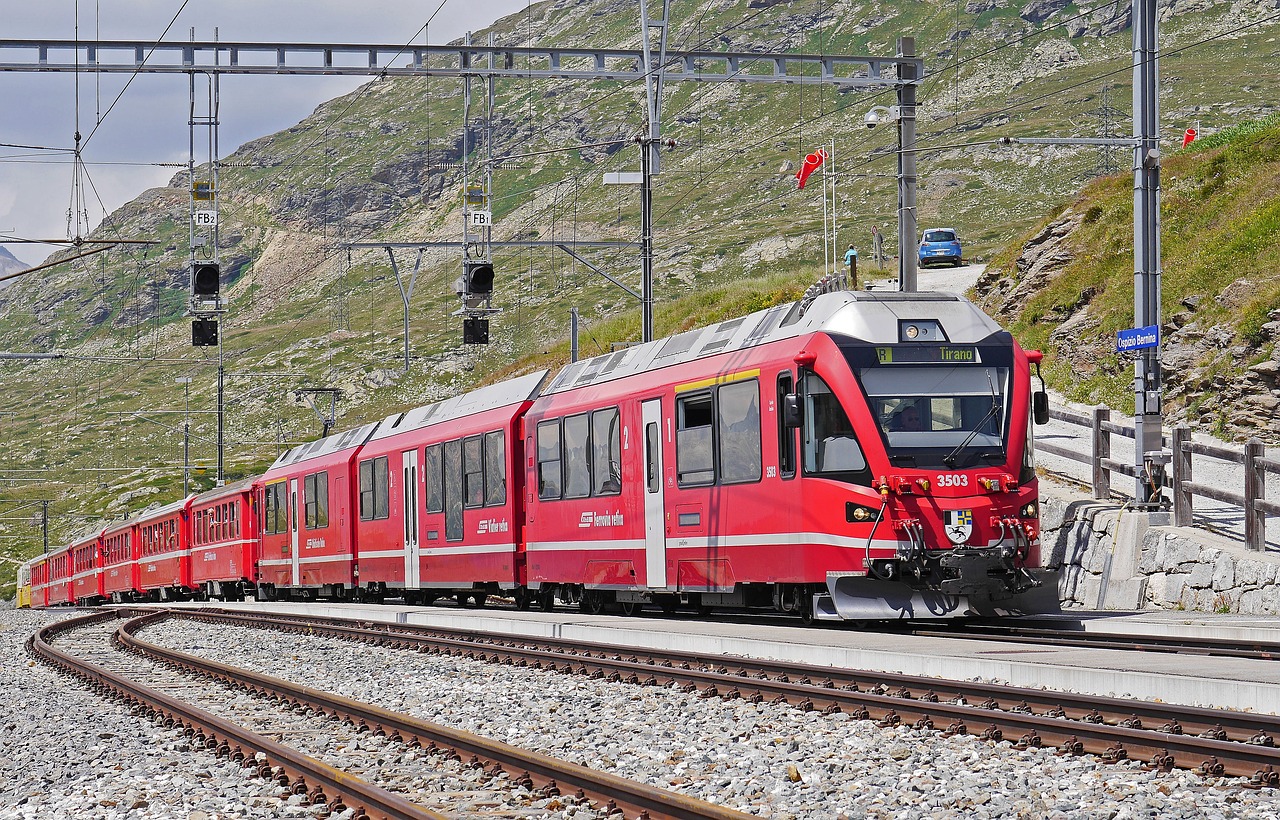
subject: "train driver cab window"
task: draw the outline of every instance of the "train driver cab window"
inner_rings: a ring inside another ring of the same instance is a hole
[[[719,389],[716,407],[719,430],[719,470],[722,483],[736,483],[758,481],[761,477],[761,432],[759,402],[759,386],[757,381],[751,380],[723,385]]]
[[[982,459],[992,463],[1004,460],[1004,430],[1006,419],[1008,367],[962,366],[938,367],[916,366],[909,369],[881,367],[867,369],[859,375],[872,409],[879,421],[882,433],[893,457],[912,459],[916,466],[944,466],[951,469],[970,467]]]
[[[709,392],[678,397],[676,403],[676,419],[677,423],[676,444],[677,481],[680,486],[693,486],[711,484],[715,482],[712,435],[714,417],[712,396]]]
[[[822,378],[815,373],[806,372],[803,379],[804,397],[803,453],[805,473],[810,475],[845,474],[867,470],[867,464],[848,416],[838,398]]]
[[[445,516],[445,533],[447,541],[459,541],[464,539],[464,481],[462,441],[455,439],[445,443],[443,453],[443,473]]]
[[[304,476],[304,522],[305,528],[310,530],[328,528],[328,475],[327,470]]]
[[[560,427],[559,420],[539,422],[537,429],[537,470],[538,494],[540,499],[557,499],[561,497],[561,466]]]

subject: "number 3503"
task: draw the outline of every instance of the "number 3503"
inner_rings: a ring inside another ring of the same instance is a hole
[[[938,474],[936,481],[937,486],[942,487],[965,487],[969,485],[969,476],[961,474]]]

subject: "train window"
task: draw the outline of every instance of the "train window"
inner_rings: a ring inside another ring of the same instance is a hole
[[[804,374],[804,388],[805,400],[803,434],[804,469],[806,474],[842,474],[867,470],[867,464],[851,423],[838,398],[821,377],[811,371]]]
[[[363,521],[389,519],[389,484],[388,461],[386,455],[361,462],[359,468],[360,492],[360,517]]]
[[[481,507],[484,502],[484,467],[482,438],[478,435],[464,439],[463,444],[464,486],[464,503],[467,508]]]
[[[485,506],[495,506],[505,504],[506,498],[505,435],[503,429],[487,433],[484,439],[485,477]]]
[[[581,498],[590,495],[591,485],[589,455],[589,420],[587,414],[576,415],[563,419],[563,436],[564,498]]]
[[[262,527],[263,532],[267,534],[279,534],[287,531],[287,489],[286,482],[281,481],[267,486],[264,492],[264,507]]]
[[[619,412],[617,408],[593,411],[592,418],[592,441],[593,495],[617,495],[621,490],[621,435],[619,421]]]
[[[659,461],[659,442],[658,423],[648,423],[645,429],[646,455],[646,476],[647,492],[652,493],[658,493],[661,487],[658,465]]]
[[[716,406],[719,435],[719,470],[721,483],[737,483],[757,481],[761,478],[761,432],[759,402],[759,386],[756,380],[722,385],[718,391]]]
[[[453,440],[445,443],[443,451],[443,481],[446,523],[445,527],[447,540],[454,541],[462,540],[464,536],[463,495],[463,464],[461,440]]]
[[[795,448],[796,431],[787,426],[783,409],[786,396],[794,392],[794,379],[791,371],[783,371],[778,375],[777,384],[776,416],[779,441],[779,473],[784,477],[794,476],[796,467]]]
[[[443,512],[444,508],[442,478],[442,453],[441,444],[429,445],[424,450],[424,466],[423,470],[426,490],[426,512],[431,513]]]
[[[676,403],[677,417],[676,450],[677,481],[680,486],[712,484],[715,479],[712,436],[713,418],[711,393],[707,392],[678,398]]]
[[[916,466],[944,466],[952,470],[971,466],[981,459],[1003,459],[1007,401],[1008,368],[981,366],[953,366],[949,367],[869,368],[859,374],[873,412],[877,416],[891,457],[911,458]],[[909,447],[910,453],[895,452]]]
[[[328,527],[328,475],[327,470],[317,473],[304,476],[304,500],[305,508],[304,524],[306,529],[320,529]]]
[[[537,465],[538,493],[540,499],[557,499],[561,497],[561,457],[559,420],[539,422],[537,429]]]

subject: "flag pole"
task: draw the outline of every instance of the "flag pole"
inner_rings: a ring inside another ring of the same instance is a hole
[[[831,244],[833,264],[832,273],[840,264],[837,219],[837,203],[836,188],[837,180],[834,167],[835,158],[834,151],[834,136],[831,140],[831,151],[830,155],[831,171]]]

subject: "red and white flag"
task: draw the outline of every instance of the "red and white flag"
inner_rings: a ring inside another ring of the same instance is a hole
[[[807,178],[827,159],[828,155],[825,149],[820,149],[807,155],[804,159],[801,167],[795,176],[798,181],[798,189],[803,189],[805,185]]]

